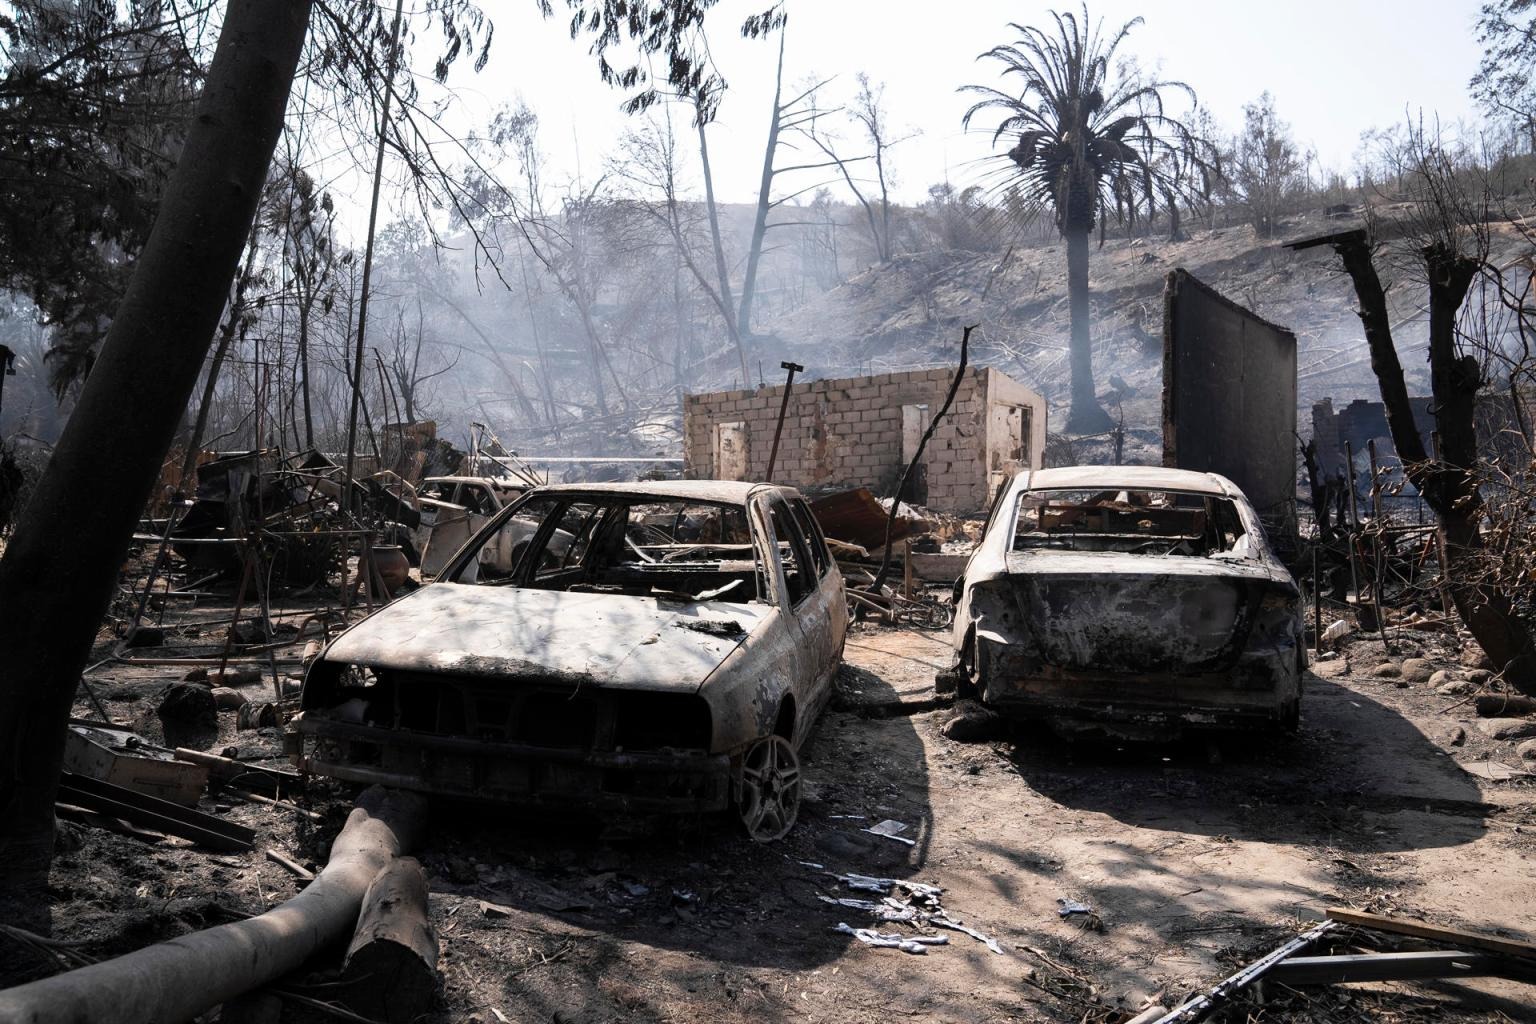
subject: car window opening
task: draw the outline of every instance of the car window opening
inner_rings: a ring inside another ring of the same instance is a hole
[[[709,601],[743,604],[762,601],[767,588],[745,510],[740,506],[685,500],[648,499],[639,502],[587,496],[537,495],[522,503],[480,546],[454,577],[455,582],[581,593],[619,594],[691,603]]]
[[[1025,490],[1019,499],[1012,550],[1055,549],[1201,557],[1245,551],[1250,541],[1234,503],[1219,495],[1163,490]]]

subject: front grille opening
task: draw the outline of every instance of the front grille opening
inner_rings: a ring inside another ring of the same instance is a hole
[[[520,709],[515,738],[540,746],[586,749],[592,748],[596,736],[598,715],[595,700],[550,693],[538,693],[527,696]]]
[[[663,749],[708,750],[711,742],[711,724],[709,708],[706,702],[697,695],[647,692],[630,692],[613,695],[615,719],[614,748],[629,751],[653,751]]]
[[[696,694],[634,691],[607,691],[591,687],[571,690],[514,679],[499,682],[423,673],[384,670],[379,673],[380,684],[370,693],[370,724],[480,741],[584,751],[612,749],[637,752],[668,750],[706,751],[711,747],[712,727],[709,704]]]

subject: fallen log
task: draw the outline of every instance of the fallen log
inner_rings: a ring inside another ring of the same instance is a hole
[[[396,1024],[407,1024],[428,1012],[437,989],[438,942],[429,917],[427,880],[419,863],[413,858],[398,858],[382,869],[369,886],[343,968],[342,983],[350,983],[341,996],[342,1003],[359,1015]]]
[[[1536,698],[1510,694],[1485,694],[1475,697],[1476,713],[1481,717],[1516,717],[1536,714]]]
[[[425,801],[419,795],[373,787],[364,792],[332,846],[327,866],[297,897],[260,916],[194,933],[60,975],[0,991],[0,1021],[33,1024],[74,1024],[81,1021],[111,1020],[117,1024],[169,1024],[186,1020],[296,969],[320,948],[343,940],[356,924],[364,895],[375,875],[418,840],[426,820]]]

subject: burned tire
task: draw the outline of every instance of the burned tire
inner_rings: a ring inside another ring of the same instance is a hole
[[[752,839],[759,842],[772,842],[785,836],[795,823],[801,798],[801,777],[798,757],[793,746],[785,737],[775,734],[755,741],[744,754],[740,776],[740,792],[736,809],[743,827]]]

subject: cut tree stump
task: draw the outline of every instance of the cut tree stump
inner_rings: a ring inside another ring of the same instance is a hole
[[[417,860],[399,857],[380,871],[369,886],[340,978],[347,987],[340,998],[344,1005],[362,1016],[397,1024],[406,1024],[429,1012],[439,982],[436,967],[438,952],[437,936],[430,920],[426,876]]]
[[[77,1024],[84,1021],[111,1021],[117,1024],[168,1024],[186,1020],[293,971],[319,949],[343,941],[357,923],[365,894],[376,875],[419,839],[426,821],[426,802],[420,795],[374,786],[363,792],[332,848],[329,862],[312,883],[293,899],[260,916],[186,935],[109,960],[0,992],[0,1021],[30,1024]]]

